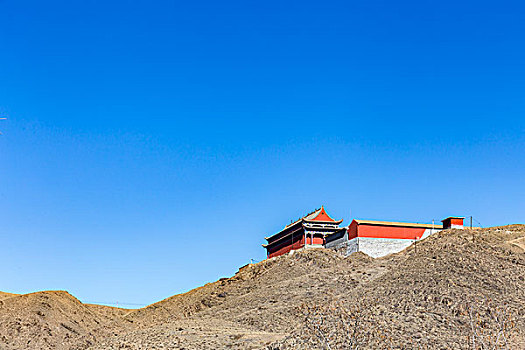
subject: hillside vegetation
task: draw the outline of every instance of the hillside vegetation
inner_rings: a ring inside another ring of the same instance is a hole
[[[429,348],[434,349],[479,349],[492,348],[525,349],[525,225],[512,225],[474,231],[462,230],[448,230],[435,234],[402,252],[378,259],[357,253],[345,258],[328,249],[307,250],[271,259],[246,267],[233,276],[172,297],[138,310],[128,310],[83,304],[65,292],[43,292],[24,295],[0,295],[0,349],[149,349],[154,348],[177,349],[353,349]]]

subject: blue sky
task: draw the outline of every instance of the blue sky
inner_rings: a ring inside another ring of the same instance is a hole
[[[525,8],[520,2],[452,1],[168,1],[4,1],[0,2],[0,116],[9,118],[0,122],[0,290],[19,293],[48,289],[66,289],[83,301],[147,304],[231,274],[251,259],[264,259],[263,237],[280,230],[282,226],[323,204],[331,215],[348,223],[351,218],[428,222],[452,215],[474,216],[484,227],[525,221]]]

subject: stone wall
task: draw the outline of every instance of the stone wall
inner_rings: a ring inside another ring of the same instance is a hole
[[[358,251],[358,238],[355,238],[351,240],[348,240],[348,235],[344,233],[343,237],[337,239],[327,243],[325,247],[328,248],[333,249],[338,252],[345,256],[351,255],[350,254]]]
[[[359,251],[360,251],[374,258],[385,256],[389,254],[396,253],[401,251],[410,246],[414,241],[409,239],[394,239],[372,238],[359,238]]]

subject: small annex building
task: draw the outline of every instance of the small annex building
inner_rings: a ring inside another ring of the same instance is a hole
[[[345,232],[339,232],[326,236],[325,241],[325,247],[341,251],[345,255],[360,251],[374,258],[383,256],[401,251],[417,241],[425,238],[434,233],[445,229],[454,228],[463,229],[463,217],[448,217],[439,224],[432,223],[428,224],[384,221],[362,220],[354,219]]]
[[[339,234],[343,234],[347,229],[343,227],[339,227],[343,220],[335,220],[328,215],[323,206],[285,226],[282,230],[266,238],[267,244],[262,244],[267,251],[267,258],[271,258],[296,250],[304,248],[324,248],[326,235]]]

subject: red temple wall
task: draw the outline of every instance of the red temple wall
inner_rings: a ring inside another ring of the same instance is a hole
[[[406,227],[392,226],[378,226],[363,224],[357,225],[357,234],[359,237],[378,238],[401,239],[420,239],[425,232],[425,228]]]
[[[312,245],[312,244],[317,245],[323,245],[324,243],[324,239],[322,237],[318,237],[314,236],[313,238],[313,242],[310,236],[307,236],[307,244]]]
[[[302,235],[294,236],[294,241],[292,245],[291,238],[284,241],[278,245],[267,248],[268,258],[270,258],[285,254],[291,251],[291,250],[295,250],[300,249],[304,247],[304,234]],[[311,237],[307,235],[307,244],[309,245],[313,244],[318,245],[324,245],[324,240],[322,237],[314,236],[313,243]]]
[[[294,240],[293,244],[291,238],[283,241],[281,244],[271,247],[267,248],[268,258],[270,258],[285,254],[293,250],[299,249],[304,247],[304,235],[299,235],[294,236]]]
[[[354,219],[349,226],[347,230],[348,232],[348,239],[350,240],[356,238],[357,236],[358,225],[356,221]]]

